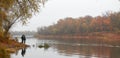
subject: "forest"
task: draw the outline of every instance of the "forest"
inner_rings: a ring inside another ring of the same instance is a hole
[[[119,27],[120,23],[120,12],[109,12],[101,16],[91,17],[93,16],[88,15],[84,17],[75,18],[69,17],[62,19],[61,19],[54,24],[53,25],[41,27],[36,30],[38,30],[38,34],[43,35],[67,35],[65,34],[69,35],[80,34],[80,35],[89,33],[100,32],[119,32],[120,30],[120,25]]]

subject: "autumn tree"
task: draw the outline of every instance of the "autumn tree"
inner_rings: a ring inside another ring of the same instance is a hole
[[[38,33],[40,34],[47,35],[45,34],[50,35],[55,35],[53,34],[60,35],[65,35],[63,34],[71,35],[78,34],[82,35],[94,32],[111,32],[118,31],[116,32],[120,31],[120,25],[119,27],[120,23],[120,12],[115,13],[117,12],[113,13],[109,13],[106,15],[93,17],[88,15],[84,17],[76,18],[66,17],[68,18],[61,19],[55,24],[49,26],[44,28],[40,28],[38,29]]]
[[[119,27],[120,23],[120,12],[116,13],[113,13],[110,15],[111,23],[114,28],[114,30],[119,31],[120,29],[120,25]]]
[[[14,1],[15,0],[9,0],[11,1],[7,0],[0,0],[0,37],[3,37],[4,30],[3,27],[3,21],[6,20],[7,16],[6,12],[5,11],[7,10],[13,5]]]
[[[32,15],[38,12],[39,12],[39,8],[43,5],[44,5],[45,1],[48,1],[46,0],[13,0],[13,2],[11,6],[5,6],[11,3],[10,1],[12,0],[0,0],[7,3],[3,5],[6,5],[3,7],[0,6],[0,10],[1,9],[4,14],[5,12],[5,17],[6,15],[5,19],[3,19],[1,26],[3,30],[4,34],[4,38],[7,38],[8,33],[10,29],[13,25],[14,24],[17,22],[22,22],[24,25],[26,23],[28,19],[32,17]],[[1,3],[2,5],[2,2]]]

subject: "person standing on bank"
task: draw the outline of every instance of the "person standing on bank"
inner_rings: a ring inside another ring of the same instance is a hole
[[[25,35],[23,34],[21,38],[23,44],[24,42],[25,44],[26,39]]]

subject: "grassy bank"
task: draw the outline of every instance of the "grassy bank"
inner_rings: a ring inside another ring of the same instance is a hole
[[[67,40],[73,40],[71,39],[75,40],[84,41],[84,43],[90,43],[88,42],[93,43],[97,43],[98,42],[112,45],[120,45],[120,33],[118,32],[93,32],[95,33],[91,33],[81,34],[83,35],[78,34],[70,35],[71,34],[67,35],[69,34],[65,35],[36,35],[36,37],[43,39],[47,39],[45,38],[50,39],[54,39]]]
[[[105,38],[114,40],[114,39],[120,39],[120,32],[93,32],[95,33],[91,33],[81,34],[71,34],[57,35],[43,35],[37,34],[36,37],[43,38],[69,38],[67,39],[72,38]],[[115,38],[113,39],[111,38]]]
[[[3,54],[9,53],[13,53],[22,48],[24,48],[28,47],[28,45],[17,42],[15,40],[9,39],[10,40],[4,39],[0,39],[0,55]]]

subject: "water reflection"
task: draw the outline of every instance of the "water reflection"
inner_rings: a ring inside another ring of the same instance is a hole
[[[24,48],[21,50],[21,54],[24,58],[24,56],[26,52],[26,48]]]
[[[0,57],[1,58],[10,58],[10,55],[1,54]]]
[[[10,54],[5,51],[2,49],[0,49],[0,58],[10,58]]]
[[[112,48],[110,56],[112,58],[120,58],[120,48]]]
[[[92,46],[78,46],[64,45],[56,45],[55,44],[54,49],[57,49],[57,52],[61,55],[70,56],[75,55],[79,55],[80,58],[82,56],[90,58],[93,57],[105,58],[109,58],[110,53],[109,55],[110,49],[111,48],[106,47]]]
[[[67,41],[63,40],[64,41],[60,40],[43,40],[45,41],[41,40],[33,39],[28,39],[28,42],[30,42],[32,46],[30,47],[32,48],[28,48],[26,52],[26,48],[23,49],[18,52],[18,55],[15,55],[12,57],[11,58],[37,58],[35,57],[40,58],[38,57],[45,58],[49,58],[50,55],[51,57],[52,58],[58,58],[56,57],[62,58],[60,57],[65,58],[120,58],[120,47],[111,47],[103,45],[90,45],[92,44],[85,45],[82,43],[81,43],[77,40],[71,40]],[[44,43],[48,43],[46,44],[45,44],[39,47],[39,44],[43,42]],[[77,45],[78,43],[82,45]],[[48,45],[51,47],[46,46]],[[36,41],[34,42],[31,41]],[[33,44],[35,45],[32,45]],[[22,54],[22,57],[21,56]],[[44,55],[46,56],[43,56]]]
[[[120,58],[120,47],[117,48],[115,47],[101,46],[97,46],[85,45],[81,45],[77,46],[79,45],[74,46],[76,45],[72,46],[74,45],[60,44],[54,44],[53,46],[54,50],[55,48],[57,52],[61,55],[68,56],[79,55],[79,57],[84,58],[89,58],[93,57],[98,58]]]

